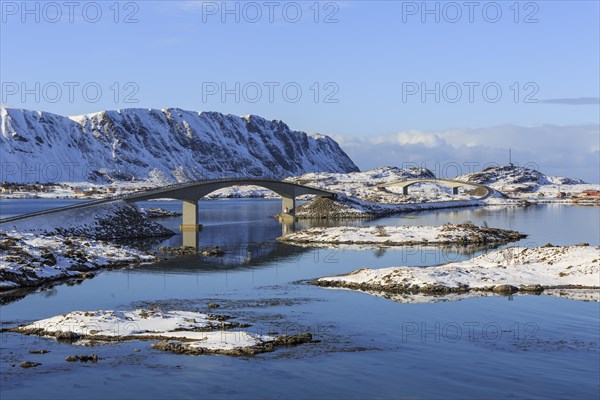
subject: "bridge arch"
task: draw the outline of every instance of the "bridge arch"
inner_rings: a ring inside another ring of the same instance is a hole
[[[401,187],[404,195],[408,195],[408,189],[409,187],[419,183],[434,183],[443,185],[452,188],[453,193],[454,195],[458,194],[458,189],[461,187],[469,187],[480,188],[485,191],[481,198],[484,199],[488,197],[493,193],[493,189],[485,185],[469,182],[447,179],[427,178],[422,179],[412,179],[400,181],[379,185],[379,189],[384,190],[389,187]]]
[[[331,198],[335,197],[335,193],[330,191],[314,187],[283,181],[271,179],[235,178],[210,180],[191,182],[154,189],[125,196],[123,199],[129,202],[141,201],[159,198],[172,198],[182,200],[198,200],[207,195],[217,190],[234,186],[258,186],[272,191],[284,198],[294,198],[298,196],[308,194]]]
[[[184,201],[182,208],[183,214],[180,229],[188,234],[184,236],[184,245],[196,246],[196,233],[200,227],[198,220],[198,201],[208,194],[220,189],[233,186],[242,186],[246,185],[259,186],[273,191],[282,197],[282,211],[280,215],[280,220],[285,223],[293,222],[295,218],[296,197],[302,195],[313,195],[330,198],[336,198],[336,193],[318,188],[274,179],[256,178],[229,178],[225,179],[198,181],[172,185],[124,195],[114,196],[106,199],[94,200],[78,204],[1,219],[0,224],[8,223],[38,216],[90,207],[121,200],[130,203],[160,198],[171,198]]]

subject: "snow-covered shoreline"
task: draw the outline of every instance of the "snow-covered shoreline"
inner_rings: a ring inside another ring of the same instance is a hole
[[[470,224],[447,224],[442,226],[359,226],[345,227],[311,228],[291,233],[277,239],[281,241],[296,244],[322,245],[359,244],[370,244],[380,246],[440,245],[461,244],[469,245],[476,244],[500,244],[525,238],[527,235],[515,231],[493,228],[480,227]]]
[[[548,246],[529,248],[512,247],[492,252],[464,261],[429,267],[396,267],[377,269],[364,268],[343,275],[319,278],[312,282],[318,286],[343,288],[371,292],[379,292],[397,294],[443,295],[453,295],[459,293],[483,292],[505,294],[520,292],[530,292],[539,293],[549,289],[600,289],[600,247],[580,245],[576,246]]]
[[[36,287],[51,282],[66,279],[82,279],[93,277],[93,272],[100,269],[115,268],[152,262],[156,260],[155,256],[130,248],[102,241],[54,235],[42,235],[30,233],[0,232],[0,292],[21,287]]]
[[[264,335],[231,329],[248,326],[235,322],[229,321],[230,318],[226,316],[187,311],[163,311],[157,308],[128,311],[101,310],[97,311],[76,311],[33,322],[29,324],[7,329],[10,332],[54,338],[61,341],[66,341],[76,345],[94,342],[130,341],[131,340],[160,341],[151,345],[154,349],[182,354],[193,354],[252,355],[272,351],[279,347],[301,344],[313,341],[310,332],[293,335]]]

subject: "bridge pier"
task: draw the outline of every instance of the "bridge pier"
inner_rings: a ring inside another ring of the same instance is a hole
[[[182,200],[182,223],[180,226],[180,231],[196,231],[200,230],[200,226],[198,223],[198,202],[195,200]]]
[[[286,220],[288,221],[282,220],[281,223],[282,232],[281,236],[285,236],[296,231],[296,224],[294,221]]]
[[[186,231],[182,231],[182,247],[186,247],[197,248],[198,244],[198,231],[190,230]]]
[[[201,226],[198,223],[198,200],[182,200],[182,223],[179,228],[183,235],[183,247],[197,247],[198,232]]]
[[[282,197],[282,210],[280,215],[281,221],[291,222],[295,221],[295,207],[296,209],[295,201],[295,197]]]

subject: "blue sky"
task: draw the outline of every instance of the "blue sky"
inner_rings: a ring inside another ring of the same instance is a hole
[[[24,11],[22,2],[2,2],[1,53],[2,105],[48,111],[69,115],[126,107],[160,108],[173,107],[194,110],[211,110],[240,115],[257,114],[270,119],[281,119],[295,129],[329,134],[337,138],[362,168],[419,162],[427,164],[457,162],[499,163],[506,161],[506,149],[511,146],[518,162],[538,164],[544,172],[577,176],[597,183],[599,167],[600,13],[597,1],[473,2],[472,15],[464,2],[427,2],[425,8],[439,10],[438,15],[424,13],[423,2],[361,1],[325,2],[272,2],[271,10],[264,2],[174,2],[152,1],[119,2],[117,17],[113,1],[99,3],[102,17],[96,17],[96,5],[78,1],[71,17],[67,8],[54,9],[41,2],[27,2],[31,14]],[[93,93],[86,97],[82,89],[85,85]],[[102,95],[94,96],[96,87],[102,89]],[[32,91],[23,98],[23,88]],[[74,88],[70,99],[67,85]],[[430,91],[422,98],[423,89]]]

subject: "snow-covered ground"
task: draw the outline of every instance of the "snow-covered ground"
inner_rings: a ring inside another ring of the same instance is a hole
[[[60,279],[73,278],[84,278],[92,275],[89,271],[105,268],[136,264],[154,261],[155,257],[137,250],[101,241],[64,237],[59,235],[47,236],[28,233],[22,233],[12,232],[8,233],[0,232],[0,290],[5,290],[20,287],[38,286],[44,283]]]
[[[227,330],[241,325],[227,321],[219,316],[186,311],[162,311],[156,308],[127,311],[118,311],[106,310],[82,312],[75,311],[10,329],[14,332],[50,337],[60,340],[68,340],[76,344],[92,341],[155,340],[162,340],[152,345],[156,349],[189,354],[206,354],[249,355],[273,350],[277,347],[308,342],[312,340],[311,334],[273,336],[256,334],[244,331]]]
[[[361,226],[345,227],[311,228],[291,233],[277,239],[281,241],[297,244],[324,245],[355,244],[370,244],[382,246],[407,245],[435,245],[458,244],[481,244],[513,242],[527,236],[515,231],[492,228],[478,227],[471,224],[463,224],[457,225],[447,224],[442,226]]]
[[[513,165],[500,166],[487,168],[481,171],[457,177],[458,180],[488,185],[489,186],[513,197],[532,199],[539,198],[556,198],[560,191],[569,196],[575,196],[586,190],[600,190],[600,184],[590,184],[585,182],[581,179],[547,175],[539,171]]]
[[[600,289],[600,247],[583,246],[567,246],[527,248],[511,247],[495,251],[464,261],[429,267],[396,267],[377,269],[360,269],[344,275],[320,278],[313,282],[318,285],[329,287],[342,287],[356,290],[382,292],[396,294],[449,295],[456,297],[456,293],[479,292],[512,293],[520,291],[525,292],[540,292],[546,289],[567,289],[571,291],[579,289]]]

